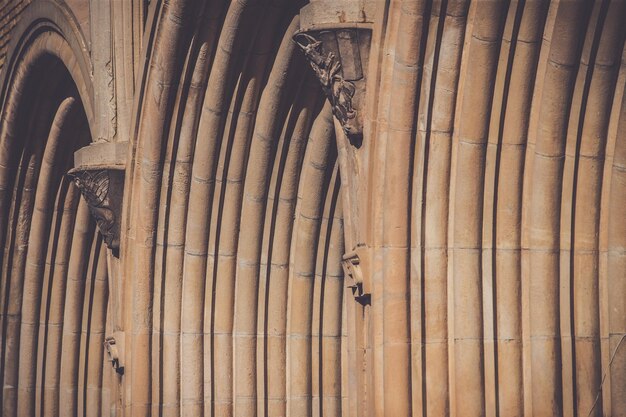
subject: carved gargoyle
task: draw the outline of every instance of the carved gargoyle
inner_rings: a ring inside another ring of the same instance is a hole
[[[89,171],[89,170],[70,172],[68,174],[87,202],[90,212],[95,219],[96,223],[106,245],[111,249],[119,247],[118,237],[116,231],[116,217],[109,200],[109,185],[110,181],[108,169]]]
[[[353,83],[344,79],[341,72],[341,64],[332,51],[325,55],[322,46],[322,42],[317,40],[312,36],[306,33],[297,33],[294,37],[295,43],[302,49],[322,87],[323,91],[331,104],[333,113],[340,123],[346,135],[350,136],[356,134],[356,129],[352,126],[351,121],[356,118],[357,113],[352,104],[352,100],[355,93],[355,87]]]

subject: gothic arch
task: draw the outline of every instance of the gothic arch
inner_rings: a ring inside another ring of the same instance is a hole
[[[626,285],[626,135],[625,1],[315,0],[161,0],[98,1],[91,23],[112,34],[90,51],[69,8],[60,0],[35,0],[18,26],[2,87],[2,123],[0,127],[0,238],[5,248],[0,257],[0,368],[3,412],[8,415],[243,416],[487,416],[622,415],[626,407]],[[74,149],[86,146],[97,156],[106,148],[123,150],[115,168],[125,164],[119,252],[106,250],[84,203],[66,176]],[[104,363],[103,332],[116,340],[115,369]]]
[[[241,1],[228,6],[213,3],[209,10],[196,10],[192,5],[174,1],[164,5],[160,13],[139,113],[137,135],[125,200],[129,211],[127,243],[121,257],[134,260],[124,272],[137,278],[125,286],[132,310],[127,313],[126,332],[132,339],[126,360],[131,386],[130,408],[135,412],[147,412],[150,403],[153,413],[198,415],[216,413],[247,414],[258,408],[268,415],[301,414],[312,408],[323,410],[329,415],[341,415],[345,374],[341,367],[341,357],[346,355],[343,282],[340,262],[343,251],[342,212],[332,118],[310,73],[290,38],[298,26],[297,5],[277,1],[270,7]]]
[[[93,99],[89,65],[84,42],[68,11],[54,2],[43,1],[29,7],[15,29],[2,81],[2,124],[0,130],[1,165],[0,182],[0,238],[2,242],[0,293],[0,323],[2,335],[0,374],[2,388],[1,405],[3,416],[55,415],[108,407],[107,384],[102,376],[110,367],[104,365],[103,345],[107,313],[108,288],[106,254],[87,207],[71,180],[65,174],[73,165],[73,151],[90,143]]]

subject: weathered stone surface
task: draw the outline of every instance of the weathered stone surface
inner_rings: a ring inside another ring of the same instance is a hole
[[[269,1],[17,0],[0,4],[0,395],[2,416],[469,416],[626,416],[626,67],[624,62],[625,2],[368,1],[354,0]]]

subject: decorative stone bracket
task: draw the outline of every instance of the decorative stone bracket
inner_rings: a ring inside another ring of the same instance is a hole
[[[75,184],[88,204],[90,212],[95,219],[99,230],[107,247],[117,253],[120,245],[120,226],[124,181],[124,172],[127,143],[101,142],[79,149],[74,156],[76,167],[68,172],[68,176],[72,178]]]
[[[344,271],[344,275],[351,283],[348,287],[351,289],[356,300],[362,304],[369,304],[371,300],[371,287],[370,276],[367,259],[366,247],[357,247],[353,252],[347,253],[343,256],[342,265]]]
[[[115,336],[106,337],[104,343],[105,349],[107,353],[108,360],[112,365],[117,374],[124,375],[124,367],[121,360],[121,352],[123,352],[124,344],[124,340],[123,333],[117,331]]]
[[[300,30],[294,34],[293,39],[304,53],[321,85],[323,91],[331,104],[334,115],[340,123],[345,134],[353,145],[360,147],[363,134],[363,116],[365,97],[367,69],[371,39],[371,27],[376,6],[372,1],[335,1],[313,1],[300,10]]]

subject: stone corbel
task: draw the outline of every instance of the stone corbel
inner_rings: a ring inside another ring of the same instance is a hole
[[[98,228],[107,247],[113,251],[114,255],[118,252],[120,244],[120,226],[124,181],[124,173],[127,143],[109,142],[99,142],[80,149],[74,154],[75,167],[67,173],[72,178],[75,184],[88,204],[90,212],[95,219]]]
[[[347,286],[351,289],[356,300],[362,304],[369,304],[371,300],[371,284],[367,248],[365,247],[357,247],[355,251],[347,253],[343,256],[342,265],[344,272],[344,276],[351,283]]]
[[[363,135],[363,113],[365,106],[365,95],[372,27],[375,5],[374,1],[315,1],[302,8],[300,12],[300,30],[294,34],[293,39],[304,53],[321,85],[322,89],[332,106],[333,113],[341,125],[344,132],[354,146],[360,147]]]
[[[120,375],[124,375],[124,368],[121,356],[122,352],[124,352],[124,334],[121,332],[116,332],[115,336],[109,336],[105,338],[104,345],[107,355],[108,360],[111,364],[115,371]]]

